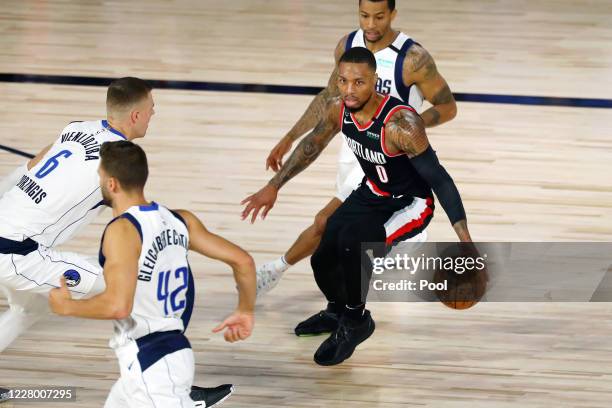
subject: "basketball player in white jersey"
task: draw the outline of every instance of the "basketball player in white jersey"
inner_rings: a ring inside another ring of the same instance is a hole
[[[59,287],[61,277],[65,275],[69,289],[76,298],[102,290],[105,284],[98,263],[78,254],[58,251],[54,248],[70,239],[78,230],[92,221],[104,207],[99,184],[98,169],[100,146],[105,142],[134,139],[144,137],[155,108],[150,86],[144,81],[136,78],[121,78],[111,83],[107,91],[107,118],[102,120],[71,123],[63,129],[56,141],[42,150],[36,157],[17,169],[0,183],[0,274],[0,287],[7,296],[10,307],[0,318],[0,351],[4,350],[23,331],[48,311],[46,295],[50,289]]]
[[[99,257],[107,287],[103,292],[89,299],[73,299],[63,277],[61,288],[50,291],[49,302],[52,310],[60,315],[86,318],[114,320],[114,335],[110,342],[119,360],[121,376],[112,388],[105,404],[105,408],[134,407],[197,407],[189,397],[194,375],[194,358],[189,342],[184,334],[193,310],[194,284],[187,257],[189,249],[224,262],[232,267],[239,292],[239,301],[236,311],[212,331],[219,332],[225,329],[225,340],[232,342],[248,338],[253,330],[256,286],[254,261],[245,251],[228,241],[208,231],[195,215],[185,210],[172,211],[154,202],[147,202],[143,192],[148,173],[146,156],[142,148],[128,141],[103,144],[100,154],[100,185],[105,201],[112,205],[114,218],[108,225],[102,238]]]
[[[360,0],[359,5],[360,29],[345,36],[339,41],[335,51],[336,67],[331,76],[327,87],[317,95],[300,119],[272,150],[266,161],[266,167],[276,172],[281,168],[283,156],[291,149],[292,143],[314,127],[331,101],[340,94],[337,86],[338,60],[346,50],[356,47],[365,47],[374,53],[377,61],[377,92],[390,95],[402,100],[420,113],[426,127],[432,127],[451,120],[455,117],[457,108],[454,98],[445,80],[437,70],[434,60],[426,50],[407,35],[392,29],[391,24],[396,16],[395,0]],[[358,185],[362,181],[364,174],[355,157],[344,140],[338,157],[337,194],[315,217],[314,223],[301,233],[297,240],[281,258],[264,264],[258,267],[258,296],[267,292],[275,286],[286,269],[313,253],[321,239],[327,220]],[[417,241],[426,241],[426,231],[410,240]],[[424,98],[433,106],[421,113]]]

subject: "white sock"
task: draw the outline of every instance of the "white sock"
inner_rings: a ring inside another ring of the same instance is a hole
[[[292,265],[287,262],[284,255],[278,259],[272,262],[272,266],[274,267],[275,271],[279,273],[283,273],[292,266]]]

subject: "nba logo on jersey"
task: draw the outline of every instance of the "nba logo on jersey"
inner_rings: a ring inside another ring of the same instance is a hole
[[[81,277],[79,273],[75,270],[67,270],[63,275],[66,280],[66,285],[69,287],[73,287],[77,286],[80,282],[81,281]]]

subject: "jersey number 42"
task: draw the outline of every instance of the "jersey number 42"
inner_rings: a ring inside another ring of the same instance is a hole
[[[185,291],[188,287],[189,271],[187,267],[182,267],[172,271],[160,272],[159,277],[157,295],[158,300],[162,301],[164,305],[164,312],[166,316],[169,315],[169,307],[173,314],[185,308],[186,304],[186,295]]]

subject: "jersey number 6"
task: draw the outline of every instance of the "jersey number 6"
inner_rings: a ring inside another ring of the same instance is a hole
[[[59,164],[58,158],[63,157],[68,158],[73,154],[67,150],[62,150],[57,154],[46,161],[46,162],[42,167],[35,175],[36,178],[41,179],[49,174],[56,169]]]

